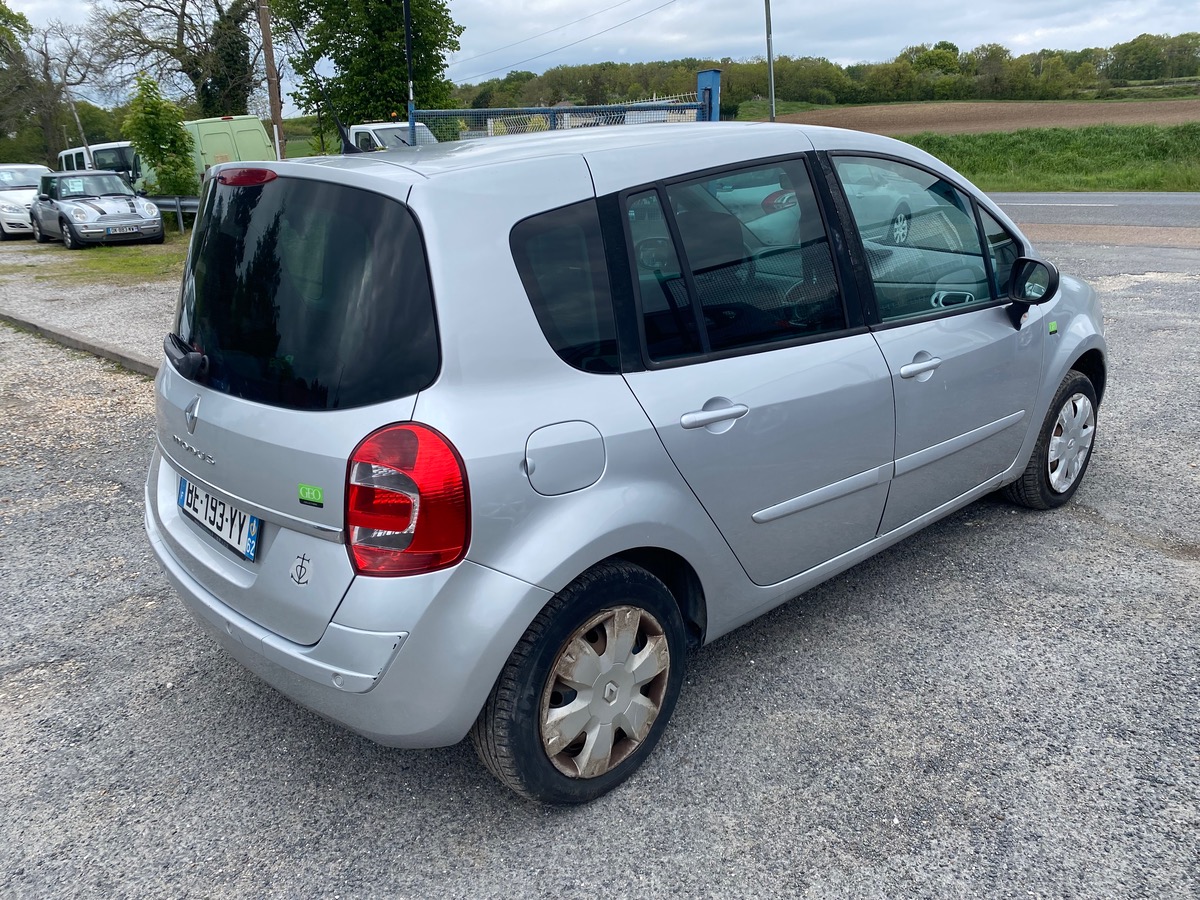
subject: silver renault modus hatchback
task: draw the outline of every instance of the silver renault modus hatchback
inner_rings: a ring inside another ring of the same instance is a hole
[[[213,167],[204,188],[174,326],[156,382],[157,440],[146,491],[148,539],[168,576],[199,623],[245,666],[295,701],[384,745],[430,748],[470,737],[488,770],[521,795],[559,804],[588,801],[622,783],[651,752],[675,707],[689,648],[707,643],[997,488],[1025,507],[1051,509],[1071,499],[1087,469],[1108,368],[1101,310],[1093,290],[1042,260],[998,206],[937,159],[900,142],[848,131],[780,124],[704,124],[607,127],[440,145],[415,151]]]

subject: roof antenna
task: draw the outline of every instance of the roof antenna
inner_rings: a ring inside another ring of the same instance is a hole
[[[319,88],[326,105],[337,127],[342,143],[342,154],[344,155],[364,152],[352,142],[348,131],[338,116],[334,107],[326,91],[322,80],[316,72],[314,63],[310,71]],[[306,54],[309,52],[296,26],[292,23],[291,27],[302,49]]]

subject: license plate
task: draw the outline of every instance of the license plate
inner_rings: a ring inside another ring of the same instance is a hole
[[[203,489],[180,476],[177,502],[182,511],[228,547],[249,561],[255,560],[261,524],[260,520],[227,502],[211,495]]]
[[[140,233],[140,227],[133,225],[123,225],[121,226],[111,226],[106,228],[106,234],[109,235]]]

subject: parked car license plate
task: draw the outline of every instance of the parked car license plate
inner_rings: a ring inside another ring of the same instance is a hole
[[[122,225],[120,226],[110,226],[106,228],[106,234],[109,235],[139,233],[140,231],[140,227],[135,225]]]
[[[247,560],[254,561],[256,554],[261,521],[233,505],[213,496],[184,477],[180,475],[177,502],[182,511],[225,544]]]

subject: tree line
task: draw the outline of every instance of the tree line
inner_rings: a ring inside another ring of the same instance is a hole
[[[985,44],[965,52],[949,41],[907,47],[891,61],[843,66],[824,58],[782,55],[774,60],[776,100],[826,104],[846,104],[936,100],[1055,100],[1076,97],[1093,97],[1134,81],[1159,81],[1200,77],[1200,32],[1174,36],[1143,34],[1130,41],[1107,48],[1075,50],[1045,50],[1016,56],[1000,44]],[[696,71],[706,68],[722,69],[722,114],[730,114],[744,101],[768,96],[768,76],[766,59],[746,60],[689,58],[664,62],[634,63],[604,63],[555,67],[540,75],[518,70],[499,78],[455,88],[454,98],[461,107],[486,108],[551,105],[565,99],[584,104],[612,103],[694,92]]]

